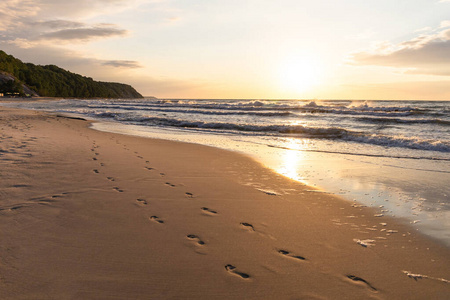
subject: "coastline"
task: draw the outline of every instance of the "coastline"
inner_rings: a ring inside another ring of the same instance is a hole
[[[411,164],[411,160],[385,157],[372,157],[364,155],[356,155],[334,152],[325,152],[296,149],[297,145],[293,139],[291,148],[278,148],[272,145],[249,140],[233,139],[233,137],[199,133],[169,129],[153,128],[153,126],[141,126],[100,121],[92,124],[91,128],[102,131],[148,138],[152,138],[205,145],[235,152],[249,156],[279,174],[327,193],[336,195],[354,203],[371,207],[376,210],[376,215],[389,216],[408,225],[445,245],[450,246],[448,209],[445,205],[447,192],[446,178],[448,173],[443,164],[438,165],[433,164],[424,169],[417,165]]]
[[[417,233],[410,227],[388,217],[377,218],[373,209],[359,206],[335,196],[322,193],[273,172],[248,157],[232,152],[199,145],[113,134],[90,129],[87,121],[39,112],[0,107],[2,134],[1,150],[2,176],[0,221],[3,240],[0,250],[0,286],[8,299],[107,298],[232,298],[259,299],[263,298],[404,299],[444,299],[450,293],[449,249]]]

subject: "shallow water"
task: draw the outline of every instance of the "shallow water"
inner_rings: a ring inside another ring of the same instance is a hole
[[[95,129],[120,133],[202,144],[240,152],[252,156],[277,172],[293,179],[359,203],[377,208],[379,214],[401,217],[414,228],[437,239],[450,246],[450,131],[450,115],[448,102],[381,101],[373,102],[330,101],[322,102],[230,100],[92,100],[86,101],[65,100],[57,102],[8,104],[8,106],[72,113],[103,121],[92,125]]]
[[[393,158],[357,156],[353,155],[278,148],[224,134],[212,136],[204,133],[181,132],[177,130],[154,128],[114,123],[94,123],[93,128],[104,131],[155,138],[202,144],[243,153],[256,159],[275,171],[288,177],[327,192],[341,196],[351,201],[356,201],[365,205],[377,208],[380,214],[404,218],[414,228],[437,239],[450,246],[450,205],[449,201],[450,189],[448,185],[450,177],[449,172],[439,170],[445,168],[440,161],[433,171],[433,162],[428,166],[432,170],[422,170],[415,160]],[[445,162],[449,168],[449,162]]]

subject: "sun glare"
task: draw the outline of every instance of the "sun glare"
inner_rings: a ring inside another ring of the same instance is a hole
[[[279,77],[280,87],[281,87],[288,92],[304,92],[316,85],[320,82],[320,67],[316,60],[310,57],[300,57],[302,58],[291,59],[284,62],[280,67],[279,73]]]
[[[299,169],[300,170],[305,158],[304,156],[304,152],[298,150],[303,148],[300,141],[295,139],[287,139],[285,146],[287,149],[283,151],[282,160],[280,166],[276,171],[285,176],[290,178],[307,184],[307,183],[302,177],[299,173]]]

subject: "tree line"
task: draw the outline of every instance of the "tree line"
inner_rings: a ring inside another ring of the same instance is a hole
[[[0,90],[4,93],[9,91],[23,94],[22,82],[24,84],[41,96],[54,97],[97,98],[95,97],[108,98],[142,98],[142,95],[129,85],[119,83],[115,83],[95,81],[91,78],[79,75],[65,70],[54,65],[50,65],[42,66],[29,63],[24,63],[20,60],[13,57],[0,50],[0,71],[7,72],[18,79],[11,82],[12,80],[0,81]]]

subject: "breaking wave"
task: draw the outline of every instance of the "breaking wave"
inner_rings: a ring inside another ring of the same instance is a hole
[[[96,117],[108,118],[112,118],[117,121],[128,122],[137,125],[172,127],[191,129],[223,131],[228,131],[245,132],[251,134],[278,134],[316,139],[332,139],[389,147],[398,147],[412,149],[445,152],[450,152],[450,143],[443,141],[439,141],[428,139],[424,139],[417,137],[393,136],[384,135],[351,130],[338,127],[310,127],[302,125],[287,125],[283,124],[269,125],[244,124],[220,122],[190,121],[181,119],[157,117],[137,117],[131,114],[117,114],[109,112],[105,112],[96,115]]]

